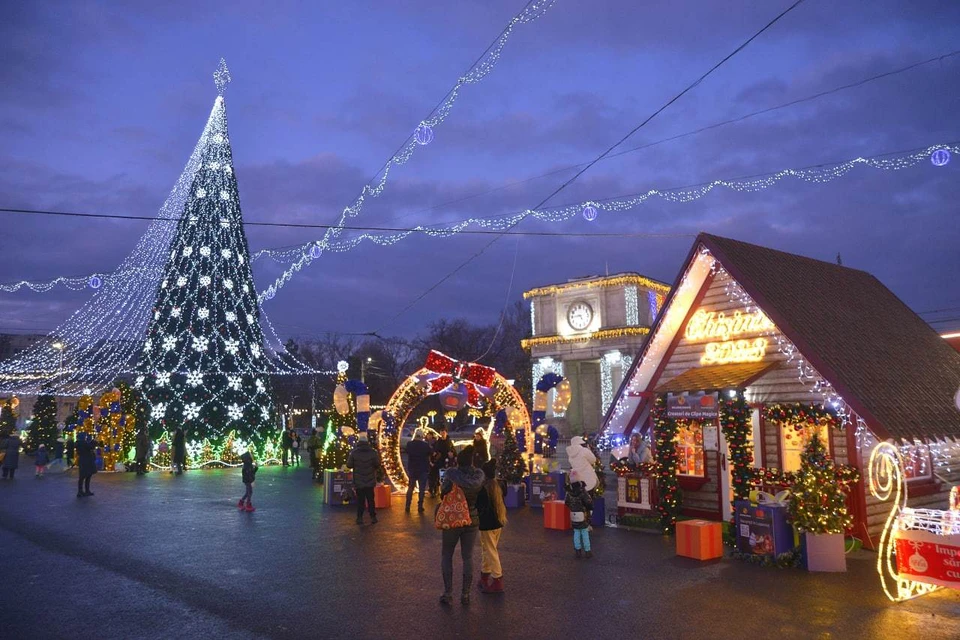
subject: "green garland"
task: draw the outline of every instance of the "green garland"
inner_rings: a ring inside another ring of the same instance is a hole
[[[734,397],[723,401],[721,407],[720,421],[722,430],[729,449],[734,500],[744,499],[748,498],[754,481],[752,431],[751,410],[740,391]]]
[[[819,405],[799,403],[791,403],[789,404],[775,404],[764,407],[763,411],[765,419],[780,423],[782,425],[788,425],[803,421],[810,425],[823,421],[831,427],[840,429],[843,425],[834,411]]]
[[[789,568],[797,568],[802,566],[802,554],[799,548],[774,556],[768,554],[760,555],[749,553],[744,553],[736,550],[730,551],[730,557],[739,560],[764,567]]]
[[[675,419],[667,417],[664,395],[658,395],[653,412],[655,447],[656,453],[655,458],[658,470],[657,479],[657,486],[659,498],[658,510],[661,518],[661,527],[664,533],[672,533],[675,529],[676,520],[680,510],[681,496],[677,475],[678,459],[676,447],[676,439],[678,432],[678,423]]]

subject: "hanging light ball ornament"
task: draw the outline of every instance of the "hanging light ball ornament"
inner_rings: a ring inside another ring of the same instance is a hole
[[[349,365],[347,361],[341,360],[337,364],[337,371],[340,373],[345,373],[349,370]]]
[[[415,135],[416,142],[421,146],[426,145],[433,141],[434,135],[432,127],[424,123],[421,123],[416,130]]]
[[[930,159],[933,165],[940,167],[945,166],[950,161],[951,155],[950,151],[947,149],[937,149],[931,153]]]
[[[310,258],[316,259],[320,257],[321,253],[321,249],[318,244],[314,244],[310,250]]]
[[[468,392],[465,384],[453,382],[439,393],[439,398],[441,406],[445,411],[458,411],[466,405],[468,397]]]
[[[95,275],[90,277],[88,281],[88,285],[90,288],[95,290],[100,288],[102,284],[102,279],[98,276]]]
[[[583,208],[582,213],[584,219],[591,222],[597,218],[598,213],[596,207],[591,204],[588,204]]]

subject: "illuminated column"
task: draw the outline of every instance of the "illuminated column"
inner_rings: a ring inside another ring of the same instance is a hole
[[[629,285],[624,288],[626,319],[626,326],[636,326],[640,325],[639,314],[638,290],[636,285]]]

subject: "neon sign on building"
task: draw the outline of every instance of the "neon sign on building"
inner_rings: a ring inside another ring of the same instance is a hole
[[[761,337],[750,339],[734,339],[744,334],[759,333],[775,329],[775,325],[761,311],[751,312],[736,311],[732,316],[727,316],[722,312],[698,310],[689,321],[685,330],[685,337],[691,341],[711,340],[705,346],[701,361],[702,365],[748,362],[757,362],[764,358],[768,344],[768,339]]]

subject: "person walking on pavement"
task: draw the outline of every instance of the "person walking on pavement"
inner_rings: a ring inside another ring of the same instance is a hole
[[[67,437],[65,451],[67,468],[70,469],[75,466],[75,442],[73,433],[71,431]]]
[[[21,441],[16,431],[9,433],[3,443],[2,450],[6,452],[2,464],[2,479],[13,479],[16,471],[19,465],[19,457],[21,445]]]
[[[79,474],[77,498],[95,495],[90,490],[90,482],[94,474],[97,473],[95,451],[98,444],[88,433],[81,433],[78,437],[76,445],[77,450]]]
[[[318,477],[319,471],[320,451],[321,452],[323,443],[317,432],[315,428],[311,430],[311,435],[307,442],[307,446],[312,473],[315,480]]]
[[[360,432],[358,443],[348,456],[347,467],[353,470],[353,480],[357,501],[357,525],[363,525],[364,504],[367,503],[372,525],[378,522],[375,509],[374,491],[381,466],[379,454],[369,445],[367,432]]]
[[[407,467],[408,483],[406,498],[405,512],[410,513],[415,484],[419,489],[418,513],[424,513],[424,497],[430,466],[431,447],[423,438],[422,432],[418,429],[414,435],[414,439],[407,444],[406,450],[408,461]]]
[[[447,464],[448,456],[453,447],[452,443],[449,439],[446,427],[442,425],[439,430],[437,439],[433,446],[433,452],[431,458],[432,463],[429,480],[432,488],[431,497],[435,497],[439,493],[440,485],[440,470],[446,468]]]
[[[586,489],[584,481],[574,481],[568,488],[565,498],[565,503],[570,512],[571,525],[573,529],[573,537],[575,556],[580,559],[582,552],[589,560],[592,556],[591,544],[589,534],[590,520],[590,512],[593,506],[592,499]]]
[[[238,509],[248,512],[253,512],[255,509],[252,504],[253,486],[258,468],[254,461],[251,453],[248,451],[241,455],[242,466],[241,477],[243,483],[245,487],[245,493],[238,503]]]
[[[282,456],[282,466],[289,466],[289,457],[293,442],[291,430],[289,428],[285,428],[282,434],[281,440]]]
[[[479,527],[481,546],[481,577],[478,585],[483,593],[500,593],[504,591],[501,565],[498,549],[498,545],[503,528],[507,521],[507,512],[503,498],[506,488],[502,480],[496,479],[496,460],[490,460],[482,466],[485,479],[477,498],[477,508],[479,516]]]
[[[39,445],[39,446],[35,456],[35,465],[36,477],[42,477],[46,468],[47,464],[49,464],[49,455],[44,444]]]
[[[442,551],[441,568],[444,585],[444,592],[440,598],[440,604],[447,605],[452,604],[453,576],[453,554],[459,542],[463,567],[463,577],[461,599],[463,605],[469,605],[473,574],[473,553],[478,535],[479,517],[477,509],[477,498],[484,481],[484,472],[473,466],[474,451],[472,445],[468,445],[457,455],[457,466],[446,471],[441,490],[442,499],[457,486],[464,495],[470,518],[470,525],[466,526],[442,530]]]
[[[481,468],[490,458],[487,441],[484,437],[484,429],[479,427],[475,430],[472,444],[474,448],[474,467]]]
[[[178,427],[175,432],[173,439],[173,468],[178,476],[185,470],[186,455],[185,435],[182,427]]]
[[[64,439],[61,437],[56,440],[54,447],[54,460],[63,459],[64,455]]]
[[[146,462],[149,445],[149,436],[146,426],[141,426],[136,436],[135,447],[135,457],[137,468],[136,472],[138,476],[143,475],[146,471]]]
[[[300,451],[301,441],[300,434],[295,430],[291,428],[291,436],[292,464],[298,467],[300,466]]]

